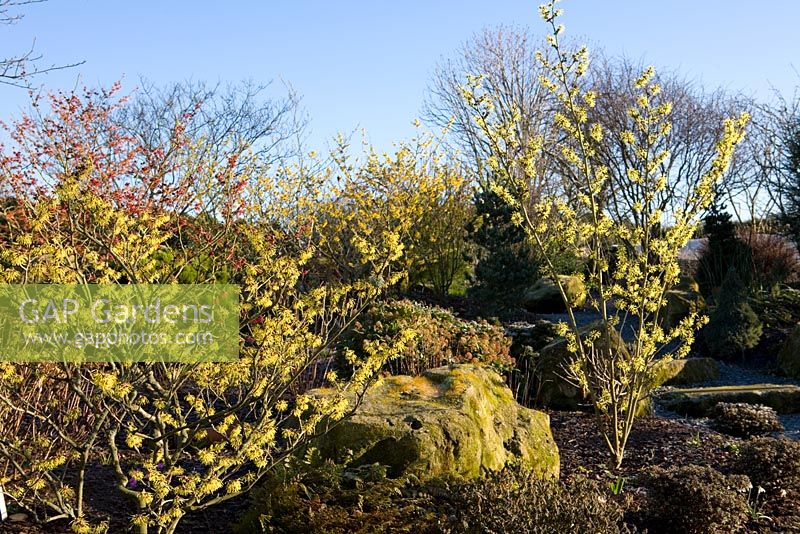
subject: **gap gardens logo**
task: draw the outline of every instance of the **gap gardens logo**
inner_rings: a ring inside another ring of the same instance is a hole
[[[166,285],[144,284],[122,285],[49,285],[0,285],[0,361],[96,362],[112,361],[125,362],[158,361],[168,362],[231,361],[238,358],[239,340],[239,291],[236,285]]]

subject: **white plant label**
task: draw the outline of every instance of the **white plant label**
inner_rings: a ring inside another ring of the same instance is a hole
[[[7,510],[2,486],[0,486],[0,521],[4,521],[7,517]]]

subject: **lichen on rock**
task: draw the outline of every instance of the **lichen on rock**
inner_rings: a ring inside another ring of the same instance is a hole
[[[559,289],[553,280],[546,278],[542,278],[535,283],[526,293],[523,300],[523,305],[527,310],[537,313],[559,313],[566,310],[566,305]],[[571,307],[576,308],[582,307],[586,301],[587,293],[586,287],[582,277],[575,275],[560,275],[559,280]]]
[[[719,377],[720,370],[719,363],[715,360],[711,358],[698,358],[676,359],[669,358],[657,361],[653,370],[654,378],[653,376],[654,387],[665,386],[672,386],[697,384],[714,380]]]
[[[501,376],[487,367],[471,364],[462,364],[431,369],[418,376],[392,376],[381,379],[368,391],[353,415],[335,426],[313,444],[323,456],[353,467],[377,463],[387,466],[387,475],[392,478],[413,476],[421,480],[442,476],[473,478],[485,471],[497,471],[509,464],[519,464],[545,477],[559,477],[559,454],[550,428],[548,415],[519,405]]]

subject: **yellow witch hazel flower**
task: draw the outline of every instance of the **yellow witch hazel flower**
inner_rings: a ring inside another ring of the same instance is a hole
[[[566,139],[556,147],[567,170],[564,174],[570,200],[545,198],[528,202],[527,184],[536,182],[537,162],[550,157],[539,143],[520,147],[514,132],[523,131],[518,113],[503,122],[487,113],[495,94],[473,82],[463,91],[466,104],[476,111],[476,124],[494,149],[484,163],[495,172],[491,189],[517,211],[512,220],[523,223],[529,237],[547,263],[551,261],[550,252],[567,243],[585,254],[590,268],[585,280],[591,291],[587,302],[600,316],[600,325],[590,331],[580,328],[561,278],[550,263],[546,269],[567,305],[569,320],[556,328],[576,357],[566,371],[586,392],[595,409],[613,423],[603,431],[603,437],[618,466],[621,462],[639,404],[649,393],[653,364],[661,348],[676,340],[683,341],[675,355],[684,355],[702,318],[695,314],[667,330],[663,323],[664,292],[678,281],[678,253],[695,231],[703,211],[713,201],[714,187],[730,164],[735,146],[741,141],[748,115],[726,120],[712,166],[690,192],[688,205],[672,213],[665,213],[655,199],[668,188],[668,178],[659,169],[670,154],[659,148],[662,138],[671,132],[671,103],[654,103],[661,92],[654,69],[648,66],[634,82],[635,104],[629,111],[621,139],[634,160],[618,179],[628,180],[637,198],[627,199],[636,215],[635,221],[613,219],[604,207],[614,201],[615,190],[609,187],[612,170],[599,163],[596,156],[602,152],[604,139],[602,126],[589,122],[589,110],[598,105],[597,94],[582,79],[589,66],[589,52],[584,46],[573,52],[565,51],[560,40],[564,29],[558,22],[561,12],[555,0],[540,6],[538,11],[551,30],[546,42],[556,57],[550,60],[542,52],[535,55],[545,72],[540,78],[541,85],[553,94],[559,105],[551,117]],[[619,339],[621,329],[634,339],[624,347]]]

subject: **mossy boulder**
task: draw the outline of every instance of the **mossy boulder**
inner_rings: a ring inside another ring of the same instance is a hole
[[[422,480],[443,476],[452,476],[467,479],[477,477],[484,471],[498,471],[508,464],[519,464],[545,477],[559,477],[559,453],[550,428],[548,415],[519,405],[501,376],[487,367],[470,363],[436,368],[415,377],[402,375],[383,378],[370,388],[353,416],[341,422],[314,443],[322,456],[354,468],[377,463],[386,466],[389,478],[414,477]],[[314,395],[326,395],[325,390],[315,390]]]
[[[687,359],[666,359],[656,362],[654,369],[654,383],[655,387],[666,385],[671,386],[696,384],[718,379],[720,371],[719,363],[715,360],[711,358],[689,358]]]
[[[798,325],[790,334],[779,351],[777,358],[778,367],[783,374],[795,378],[800,378],[800,325]]]
[[[665,292],[666,305],[663,310],[664,326],[668,328],[672,328],[678,325],[680,321],[689,316],[693,311],[700,312],[706,310],[707,306],[705,300],[699,292],[691,289],[691,283],[686,289],[680,287]],[[695,282],[694,286],[698,285]]]
[[[681,274],[679,277],[678,282],[673,289],[683,291],[691,292],[700,294],[700,287],[698,283],[695,278],[690,275],[686,274]]]
[[[557,285],[550,278],[542,278],[535,283],[526,293],[523,300],[523,306],[529,311],[536,313],[559,313],[567,310],[564,301]],[[577,275],[561,275],[559,279],[569,301],[571,307],[581,307],[585,303],[587,291],[582,277]]]

